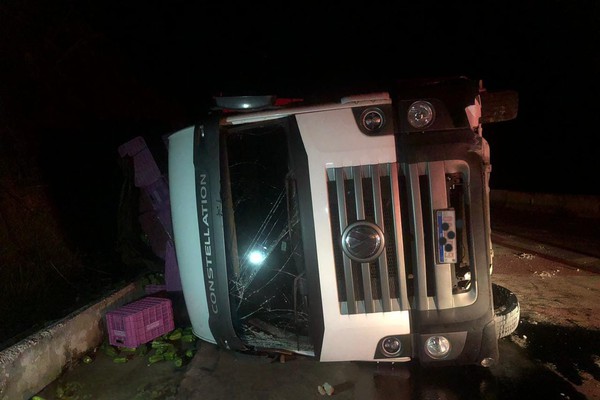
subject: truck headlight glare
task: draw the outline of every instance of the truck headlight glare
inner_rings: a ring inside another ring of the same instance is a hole
[[[265,253],[259,250],[253,250],[248,256],[248,260],[251,264],[256,265],[261,265],[264,261],[266,257]]]
[[[447,356],[451,349],[451,345],[449,341],[446,337],[437,335],[428,338],[425,343],[425,350],[428,355],[433,358],[437,359],[441,359]]]
[[[426,101],[420,100],[412,103],[408,109],[407,118],[410,125],[415,128],[421,129],[431,125],[435,117],[435,110],[432,104]]]

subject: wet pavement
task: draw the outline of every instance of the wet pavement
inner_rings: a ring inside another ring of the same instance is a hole
[[[433,368],[423,369],[415,363],[401,364],[344,362],[340,363],[320,363],[304,358],[296,358],[282,363],[275,359],[247,356],[224,351],[208,346],[195,358],[179,388],[177,399],[314,399],[322,398],[317,389],[326,382],[333,386],[336,399],[525,399],[532,398],[555,399],[586,399],[572,385],[539,363],[530,359],[530,355],[519,346],[507,339],[501,341],[500,351],[503,357],[503,362],[489,369],[474,367]]]
[[[508,338],[500,340],[501,362],[492,368],[464,367],[423,369],[416,363],[399,364],[347,362],[321,363],[302,356],[281,358],[273,355],[248,355],[221,350],[210,344],[202,343],[197,354],[188,365],[178,369],[171,363],[148,364],[145,358],[135,358],[125,364],[114,364],[111,358],[101,354],[90,364],[83,364],[74,368],[39,394],[45,399],[143,400],[148,399],[316,399],[326,397],[319,394],[318,386],[328,382],[334,389],[333,397],[337,399],[467,399],[591,399],[578,391],[575,384],[559,375],[537,357],[537,352],[547,353],[546,345],[563,345],[563,342],[551,343],[541,342],[533,346],[533,353]],[[531,329],[544,329],[542,337],[567,337],[574,332],[557,332],[550,327],[528,325],[519,329],[532,335]],[[599,340],[597,331],[594,337],[583,338],[579,333],[573,339]],[[574,346],[559,347],[561,354],[572,350]],[[578,353],[589,351],[592,341],[586,341],[588,345]],[[578,358],[569,355],[569,365]],[[573,368],[574,376],[579,377],[579,372]]]
[[[342,399],[600,399],[600,276],[596,267],[600,237],[597,233],[597,221],[587,220],[577,222],[553,217],[553,226],[538,222],[548,216],[506,211],[492,215],[494,234],[494,281],[517,293],[521,306],[521,323],[513,334],[499,341],[500,361],[489,369],[474,366],[424,369],[414,362],[394,364],[349,362],[321,363],[307,357],[270,354],[251,355],[226,351],[198,340],[197,353],[180,367],[166,361],[148,365],[148,357],[133,357],[128,363],[116,364],[100,350],[91,364],[77,364],[38,395],[46,399],[102,399],[120,400],[165,399],[312,399],[328,397],[319,393],[318,387],[328,382],[334,389],[333,398]],[[185,318],[180,316],[180,324],[185,324]]]

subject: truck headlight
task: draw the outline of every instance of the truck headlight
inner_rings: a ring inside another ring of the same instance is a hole
[[[369,108],[362,113],[361,118],[361,122],[363,126],[367,131],[372,132],[376,132],[383,128],[385,124],[385,118],[383,113],[380,109],[376,108]]]
[[[441,359],[447,356],[450,351],[451,347],[450,341],[446,337],[439,335],[428,337],[425,343],[425,350],[428,355],[433,358],[437,359]]]
[[[435,117],[435,110],[432,104],[426,101],[420,100],[412,103],[409,108],[407,114],[407,118],[410,125],[415,128],[421,129],[431,125]]]

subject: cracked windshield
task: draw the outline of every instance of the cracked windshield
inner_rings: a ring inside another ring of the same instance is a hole
[[[236,329],[247,345],[265,348],[281,348],[299,352],[310,353],[314,350],[308,339],[308,312],[301,237],[294,174],[289,168],[287,132],[279,123],[249,127],[245,126],[243,130],[230,129],[226,136],[226,160],[230,185],[234,226],[230,228],[234,238],[228,245],[232,260],[229,266],[229,284]],[[231,216],[226,216],[226,220],[232,222]]]

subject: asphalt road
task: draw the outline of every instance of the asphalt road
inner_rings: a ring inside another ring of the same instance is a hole
[[[59,399],[57,391],[68,389],[79,399],[141,400],[150,399],[315,399],[324,397],[318,392],[318,386],[328,382],[334,389],[335,399],[600,399],[600,278],[596,244],[600,241],[594,221],[514,212],[492,213],[494,235],[494,282],[511,289],[518,296],[521,306],[521,322],[514,334],[500,340],[500,361],[490,368],[462,367],[425,369],[413,362],[401,364],[343,362],[337,363],[322,363],[300,356],[281,358],[273,356],[253,356],[221,350],[209,344],[200,343],[198,351],[188,364],[178,368],[167,362],[148,365],[144,358],[135,358],[127,364],[115,364],[99,351],[93,363],[77,365],[39,394],[45,399]]]

